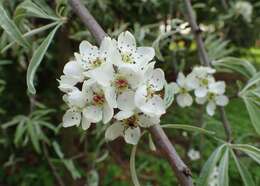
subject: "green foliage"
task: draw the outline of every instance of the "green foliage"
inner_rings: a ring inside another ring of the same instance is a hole
[[[143,136],[138,148],[134,147],[131,155],[131,148],[119,140],[112,143],[107,144],[103,138],[106,125],[97,125],[87,131],[75,129],[61,129],[60,125],[65,108],[61,104],[62,97],[58,92],[56,79],[60,76],[65,62],[78,50],[78,45],[81,40],[95,41],[77,16],[72,11],[67,0],[27,0],[23,1],[17,0],[8,1],[2,0],[0,8],[0,51],[0,151],[0,185],[20,185],[51,186],[58,185],[57,180],[50,166],[52,164],[66,185],[96,185],[131,186],[131,174],[135,184],[150,186],[155,185],[170,186],[178,184],[175,176],[166,160],[160,155],[154,139],[149,135]],[[216,78],[227,82],[227,90],[230,102],[226,109],[232,130],[232,143],[225,142],[225,133],[218,113],[213,117],[208,117],[201,107],[194,103],[190,108],[180,108],[174,103],[173,88],[170,83],[166,85],[164,98],[165,104],[168,108],[167,114],[163,116],[161,123],[169,138],[173,141],[177,151],[188,166],[192,168],[193,179],[199,185],[206,186],[215,166],[218,166],[220,173],[218,179],[219,185],[242,185],[252,186],[260,184],[260,154],[259,150],[260,96],[259,70],[260,58],[259,51],[260,5],[257,0],[244,1],[253,7],[252,12],[241,11],[236,0],[227,1],[227,9],[218,1],[206,1],[198,0],[192,1],[209,56],[213,66],[217,69]],[[186,11],[183,1],[173,0],[135,0],[131,1],[113,0],[82,0],[107,33],[113,37],[127,29],[133,32],[139,44],[154,46],[156,53],[157,66],[163,68],[168,82],[175,81],[178,71],[186,73],[190,72],[192,67],[199,64],[196,44],[194,38],[186,21]],[[201,158],[196,161],[192,161],[186,156],[191,147],[199,151]],[[26,92],[27,86],[30,93],[36,93],[34,85],[37,81],[36,106]],[[47,106],[39,105],[38,101]],[[55,108],[54,114],[50,108]]]

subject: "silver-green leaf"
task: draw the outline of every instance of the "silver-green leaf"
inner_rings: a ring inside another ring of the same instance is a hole
[[[36,71],[38,68],[49,46],[56,32],[61,25],[63,23],[60,23],[52,30],[46,38],[36,50],[34,54],[33,55],[28,68],[27,73],[27,86],[30,93],[35,94],[36,92],[36,90],[34,86],[33,82],[35,75]]]
[[[7,14],[7,13],[1,4],[0,5],[0,25],[9,36],[15,41],[22,46],[26,48],[30,48],[28,47],[30,46],[28,42],[22,35],[22,34],[18,28],[15,24],[9,17]]]

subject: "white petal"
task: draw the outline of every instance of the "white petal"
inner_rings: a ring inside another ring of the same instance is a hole
[[[193,100],[190,94],[186,93],[184,94],[179,94],[176,99],[177,102],[179,106],[183,107],[190,106],[192,105],[193,101]]]
[[[103,55],[103,57],[105,57],[110,53],[111,49],[114,49],[112,48],[117,47],[115,46],[117,45],[113,46],[113,40],[109,37],[105,36],[107,37],[104,37],[100,45],[100,53],[104,54]]]
[[[88,120],[86,120],[88,119],[83,116],[82,118],[82,122],[81,125],[83,130],[87,130],[91,125],[91,122]]]
[[[207,104],[206,108],[206,112],[207,110],[208,115],[213,116],[215,112],[216,106],[216,104],[212,101],[211,101]]]
[[[134,37],[130,32],[126,31],[127,32],[123,32],[119,35],[118,40],[118,48],[123,52],[125,52],[130,53],[135,52],[136,48],[136,42]]]
[[[130,127],[128,128],[124,131],[124,138],[126,142],[127,143],[135,145],[137,144],[140,138],[141,134],[141,132],[139,127],[133,128]]]
[[[154,70],[153,70],[151,78],[149,79],[149,83],[152,85],[153,89],[153,90],[158,91],[162,90],[164,86],[165,82],[165,78],[163,70],[159,68],[158,68]]]
[[[178,85],[181,85],[179,86],[184,87],[186,84],[186,78],[182,72],[179,72],[178,74],[177,81]]]
[[[134,99],[135,94],[132,90],[128,90],[118,95],[117,100],[117,105],[120,110],[130,111],[134,110],[135,106]]]
[[[109,86],[110,82],[113,78],[114,74],[114,70],[112,65],[110,64],[105,64],[101,66],[88,72],[89,77],[92,78],[97,81],[100,85],[105,86]]]
[[[147,88],[146,85],[142,85],[144,86],[140,86],[136,91],[135,96],[135,105],[140,108],[140,107],[144,105],[146,101],[147,92]]]
[[[63,127],[67,127],[76,126],[74,125],[78,126],[80,124],[81,120],[81,113],[77,111],[73,110],[75,109],[69,109],[71,110],[67,110],[63,117]]]
[[[94,123],[100,122],[102,119],[102,109],[99,107],[91,105],[92,106],[88,106],[83,109],[83,113],[84,117],[85,117],[90,121]]]
[[[150,99],[142,106],[141,105],[140,110],[144,112],[146,114],[152,116],[158,116],[158,117],[165,113],[166,112],[164,103],[161,97],[157,95],[154,96]]]
[[[67,63],[66,63],[64,67],[63,72],[66,75],[68,75],[73,77],[77,79],[79,80],[77,81],[82,81],[84,77],[82,73],[83,71],[82,67],[80,65],[77,61],[71,61]]]
[[[179,93],[180,89],[179,85],[177,83],[173,82],[169,84],[172,84],[174,92],[173,90],[173,94],[175,94]]]
[[[154,48],[150,47],[138,47],[136,51],[136,55],[135,55],[134,59],[138,64],[139,65],[141,66],[139,67],[143,67],[150,61],[154,58],[155,54]]]
[[[105,105],[104,103],[103,110],[103,123],[105,124],[109,122],[112,118],[114,113],[114,111],[112,107],[106,103]]]
[[[123,67],[119,68],[119,74],[122,74],[125,78],[126,76],[126,78],[132,89],[133,89],[137,88],[139,84],[140,84],[143,79],[143,75],[141,71],[135,71],[131,68],[127,67]]]
[[[209,84],[209,90],[214,93],[219,94],[223,94],[225,91],[225,82],[223,81],[219,81],[214,83]]]
[[[106,58],[107,63],[112,64],[113,64],[119,67],[123,65],[124,64],[122,60],[122,57],[118,49],[116,48],[115,48],[111,49],[111,50],[107,56],[107,60]]]
[[[112,141],[113,140],[123,135],[124,127],[123,123],[121,122],[116,122],[110,126],[106,129],[105,136],[106,140]]]
[[[86,101],[84,96],[83,93],[76,88],[75,88],[70,92],[68,94],[67,100],[71,106],[75,106],[81,108],[86,104]]]
[[[207,96],[203,97],[196,97],[196,103],[200,104],[204,104],[207,100]]]
[[[106,100],[111,107],[116,108],[117,108],[117,98],[116,91],[114,87],[105,87],[104,92]]]
[[[186,82],[188,87],[186,87],[190,90],[199,88],[200,83],[198,78],[196,78],[196,77],[193,73],[189,73],[191,74],[188,74],[186,78]]]
[[[224,106],[227,105],[229,100],[227,96],[223,95],[218,95],[220,96],[216,96],[215,100],[216,98],[216,104],[220,106]]]
[[[91,45],[88,41],[82,41],[79,46],[79,50],[81,55],[87,60],[91,60],[96,59],[97,55],[98,57],[99,49],[95,46]]]
[[[114,117],[115,119],[120,120],[126,119],[132,116],[134,113],[133,111],[119,111]]]
[[[155,62],[152,62],[148,64],[143,68],[142,72],[143,70],[144,74],[144,80],[145,82],[148,78],[149,80],[151,76],[152,76],[154,68]]]
[[[196,89],[195,90],[194,92],[196,97],[205,97],[207,95],[208,89],[205,87],[200,87]]]
[[[147,128],[152,126],[156,124],[159,124],[160,122],[160,121],[159,117],[153,117],[143,114],[139,116],[139,125],[142,127]]]

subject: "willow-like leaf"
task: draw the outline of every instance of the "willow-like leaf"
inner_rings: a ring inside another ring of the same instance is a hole
[[[26,48],[30,48],[28,47],[30,46],[28,42],[22,35],[22,34],[18,28],[12,20],[8,17],[7,13],[2,5],[0,3],[0,25],[9,36],[16,42],[20,45]]]
[[[189,125],[179,124],[164,124],[160,126],[163,128],[168,128],[181,129],[189,131],[198,132],[206,134],[213,135],[215,134],[215,132],[207,130],[202,128]]]
[[[30,93],[35,94],[36,92],[36,90],[34,86],[33,82],[35,75],[36,71],[38,68],[49,46],[56,32],[61,25],[63,23],[60,23],[52,30],[46,38],[36,50],[34,54],[33,55],[28,68],[27,73],[27,86]]]

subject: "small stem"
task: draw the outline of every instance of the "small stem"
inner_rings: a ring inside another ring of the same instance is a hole
[[[220,113],[221,118],[225,132],[226,133],[227,141],[230,142],[232,141],[232,132],[229,124],[228,119],[225,112],[224,107],[219,107]]]

